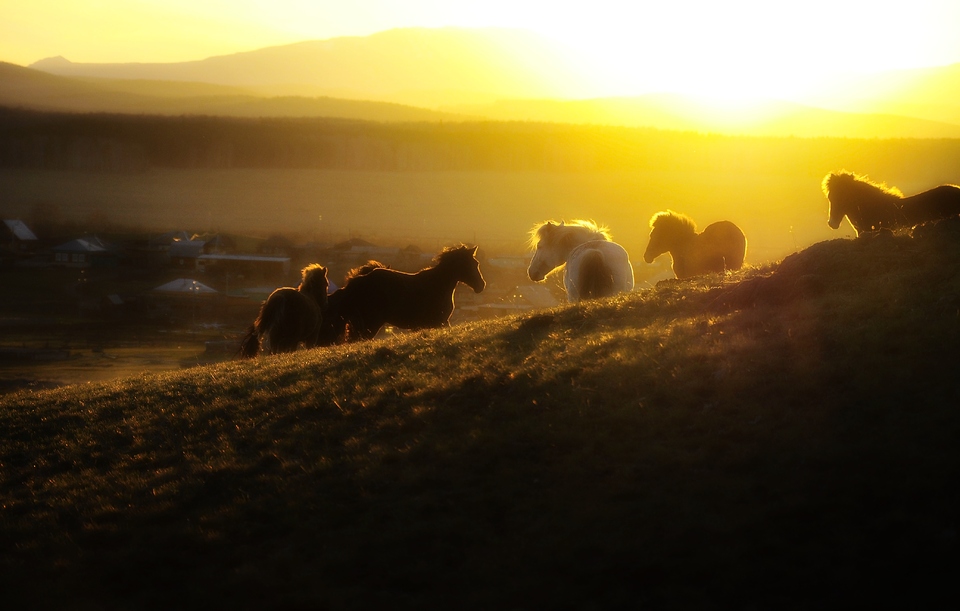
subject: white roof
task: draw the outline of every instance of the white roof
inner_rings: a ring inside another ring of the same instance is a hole
[[[216,290],[194,279],[180,278],[162,285],[153,289],[154,291],[189,294],[213,294],[218,292]]]
[[[196,258],[203,260],[236,261],[278,262],[290,262],[290,257],[256,255],[236,254],[203,254]]]
[[[3,220],[4,224],[6,225],[16,238],[22,241],[32,241],[38,239],[28,227],[25,223],[19,220]]]
[[[97,237],[79,238],[52,248],[54,251],[80,253],[108,252],[106,245]]]

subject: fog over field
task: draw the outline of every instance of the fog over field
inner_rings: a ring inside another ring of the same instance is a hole
[[[8,214],[29,217],[38,202],[53,202],[59,214],[80,220],[98,218],[155,232],[179,229],[265,235],[283,233],[305,240],[332,241],[354,236],[386,244],[418,243],[428,247],[461,241],[480,244],[491,250],[517,254],[524,252],[528,231],[536,222],[588,218],[608,225],[614,236],[639,258],[649,232],[648,221],[655,212],[669,208],[685,212],[703,224],[730,217],[743,227],[750,241],[749,257],[757,262],[777,259],[798,248],[837,234],[827,227],[825,202],[816,179],[753,176],[749,181],[722,173],[698,174],[675,172],[532,173],[488,172],[379,172],[311,170],[156,170],[135,174],[7,171],[0,172],[0,188]]]

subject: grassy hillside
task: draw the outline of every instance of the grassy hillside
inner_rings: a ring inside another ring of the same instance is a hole
[[[959,393],[956,370],[960,349],[960,227],[953,221],[905,235],[886,234],[819,243],[774,265],[686,282],[665,282],[653,290],[496,321],[351,346],[185,370],[174,374],[0,397],[0,497],[2,504],[0,587],[10,608],[157,608],[184,607],[317,609],[392,608],[808,608],[829,603],[889,603],[933,609],[953,589],[957,560]]]

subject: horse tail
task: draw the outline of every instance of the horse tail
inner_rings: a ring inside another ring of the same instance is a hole
[[[738,227],[733,239],[734,245],[732,249],[732,256],[725,260],[725,267],[729,270],[738,270],[742,269],[744,263],[747,246],[747,240],[745,236]]]
[[[256,324],[252,324],[249,328],[248,331],[241,341],[239,351],[240,358],[251,358],[255,357],[259,350],[260,344],[260,338]]]
[[[612,271],[605,261],[603,254],[595,250],[591,250],[584,253],[581,259],[579,270],[579,299],[597,298],[611,295],[615,293],[615,281]]]

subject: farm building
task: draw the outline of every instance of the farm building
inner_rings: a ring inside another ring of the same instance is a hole
[[[20,258],[31,254],[39,242],[36,236],[23,221],[17,220],[4,220],[0,226],[0,245],[4,258]]]
[[[114,248],[95,236],[75,239],[52,248],[54,263],[59,265],[82,268],[93,267],[115,267],[119,264],[120,253]]]
[[[237,276],[256,278],[267,278],[287,275],[290,271],[290,257],[240,254],[203,254],[196,257],[196,267],[199,271],[208,272],[230,274]]]

